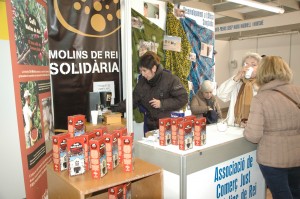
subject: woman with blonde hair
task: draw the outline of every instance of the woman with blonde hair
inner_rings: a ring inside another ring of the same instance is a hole
[[[256,96],[253,97],[251,104],[250,112],[247,124],[244,131],[244,135],[246,139],[253,143],[258,143],[257,154],[257,161],[268,186],[274,199],[296,199],[300,198],[300,120],[300,87],[290,83],[292,78],[292,72],[289,66],[281,57],[275,56],[265,56],[262,60],[258,68],[256,82],[260,87]]]
[[[247,121],[248,115],[249,115],[250,105],[253,96],[256,95],[258,88],[255,83],[256,75],[256,70],[259,63],[262,57],[257,53],[249,52],[243,57],[242,62],[242,66],[235,75],[224,82],[218,87],[217,92],[217,97],[224,102],[230,101],[227,117],[227,121],[228,125],[233,125],[238,124],[236,125],[243,126],[243,122]]]

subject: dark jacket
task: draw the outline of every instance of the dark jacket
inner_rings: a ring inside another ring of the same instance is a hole
[[[164,70],[159,66],[155,76],[153,79],[156,81],[149,81],[143,77],[139,80],[133,92],[133,107],[142,107],[145,111],[145,117],[147,117],[146,124],[149,130],[158,129],[158,122],[159,118],[170,117],[170,112],[179,110],[187,104],[188,100],[188,96],[187,92],[178,77],[169,72]],[[119,103],[119,106],[115,107],[113,111],[126,112],[126,102],[124,101]],[[153,98],[161,100],[161,108],[153,108],[149,102]]]

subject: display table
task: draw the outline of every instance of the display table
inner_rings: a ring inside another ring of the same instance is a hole
[[[86,124],[86,131],[88,132],[93,130],[94,129],[105,126],[105,128],[106,126],[108,130],[111,131],[118,128],[122,127],[126,127],[126,119],[122,118],[122,123],[111,124],[107,124],[103,122],[103,123],[94,124],[87,122],[86,122],[85,126]]]
[[[54,172],[52,163],[47,166],[47,171],[48,191],[49,199],[66,198],[74,199],[91,198],[95,199],[102,198],[108,198],[108,194],[107,192],[108,188],[124,183],[131,182],[131,188],[132,198],[162,198],[162,181],[163,183],[162,169],[159,167],[152,164],[146,162],[140,159],[136,158],[134,165],[134,172],[123,172],[121,164],[114,170],[108,172],[106,176],[98,180],[92,178],[91,171],[87,171],[84,175],[72,176],[71,178],[68,174],[68,171],[58,172]]]
[[[164,146],[160,146],[158,142],[147,140],[143,140],[135,142],[135,152],[136,156],[148,162],[158,165],[164,169],[164,198],[169,199],[181,198],[179,199],[208,198],[245,199],[254,198],[261,199],[265,198],[266,189],[263,177],[256,162],[256,145],[249,142],[243,137],[243,129],[236,127],[230,127],[224,132],[218,132],[216,124],[207,126],[207,143],[203,146],[193,146],[193,149],[185,151],[179,150],[178,146],[172,145]]]

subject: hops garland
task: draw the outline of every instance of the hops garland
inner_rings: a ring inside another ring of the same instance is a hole
[[[174,16],[173,12],[174,6],[173,4],[168,2],[167,5],[167,12],[166,31],[166,35],[181,37],[181,52],[177,52],[168,50],[166,50],[166,57],[165,68],[169,70],[174,74],[178,76],[183,84],[187,91],[189,91],[188,86],[188,82],[187,78],[190,72],[191,61],[188,58],[192,48],[189,42],[182,26],[179,20]]]

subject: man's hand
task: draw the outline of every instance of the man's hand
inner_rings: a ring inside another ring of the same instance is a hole
[[[161,101],[157,99],[154,98],[148,102],[150,103],[152,107],[157,108],[161,108]]]

